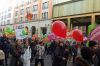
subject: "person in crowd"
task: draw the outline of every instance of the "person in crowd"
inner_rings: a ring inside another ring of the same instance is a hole
[[[74,64],[76,56],[77,56],[77,52],[78,46],[76,41],[73,41],[72,44],[72,48],[71,46],[72,52],[73,60],[73,64]]]
[[[5,56],[5,65],[8,66],[8,61],[10,50],[10,44],[8,40],[10,39],[5,39],[3,42],[2,47],[3,52],[4,50]]]
[[[94,55],[92,51],[92,50],[87,47],[82,47],[81,50],[81,57],[79,56],[76,57],[75,62],[73,65],[74,66],[92,66],[93,65],[91,60]]]
[[[89,41],[89,47],[92,51],[94,55],[91,59],[91,62],[95,65],[93,66],[97,66],[98,61],[97,56],[96,54],[99,52],[96,53],[96,51],[98,47],[98,45],[96,41]]]
[[[96,54],[98,61],[97,59],[97,63],[96,66],[100,66],[100,44],[98,44],[98,48],[96,50]]]
[[[73,65],[74,66],[91,66],[91,51],[88,47],[84,47],[82,48],[81,49],[81,57],[79,56],[76,57],[75,62]],[[89,54],[88,55],[88,53],[89,53]]]
[[[54,57],[53,61],[52,66],[66,66],[67,65],[68,55],[68,49],[66,48],[65,50],[64,43],[63,42],[59,42],[59,44],[57,48],[55,49],[54,53]]]
[[[36,52],[35,59],[35,66],[38,66],[39,61],[41,64],[41,66],[44,66],[44,55],[45,49],[44,45],[42,41],[38,42],[38,43],[35,48]]]
[[[53,40],[52,39],[50,47],[50,51],[53,53],[51,53],[52,55],[55,50],[57,43],[57,41]]]
[[[5,65],[4,62],[5,58],[5,54],[2,49],[1,47],[0,50],[0,65],[4,66]]]
[[[52,59],[53,61],[54,57],[54,52],[56,48],[59,43],[59,41],[57,40],[52,40],[50,47],[50,51]]]
[[[28,38],[27,37],[24,43],[25,44],[24,49],[24,54],[22,56],[23,62],[23,66],[30,66],[31,53],[30,43]]]
[[[89,43],[89,47],[95,54],[93,58],[93,60],[94,66],[100,66],[100,46],[98,42],[94,41],[90,41]]]
[[[10,66],[23,66],[23,61],[22,63],[21,55],[25,54],[24,53],[24,50],[22,46],[22,42],[19,38],[17,41],[16,39],[16,44],[14,45],[12,45],[10,52],[12,56],[11,59]]]
[[[31,62],[32,62],[36,53],[35,48],[36,44],[39,44],[37,43],[38,41],[39,40],[34,40],[33,42],[33,39],[30,45],[31,51],[32,49],[31,54]]]
[[[96,52],[97,46],[98,45],[96,41],[89,41],[89,47],[83,47],[81,50],[81,54],[82,58],[80,60],[79,56],[77,59],[76,57],[76,62],[78,62],[76,66],[87,66],[84,64],[86,64],[90,66],[93,66],[91,65],[96,66],[97,66],[98,61],[96,53],[98,54],[98,52]],[[81,62],[80,63],[80,61],[81,61]],[[84,62],[85,61],[87,62]]]

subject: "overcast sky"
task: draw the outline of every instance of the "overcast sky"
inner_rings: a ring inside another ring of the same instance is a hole
[[[0,0],[0,11],[3,11],[1,10],[6,9],[9,4],[9,1],[7,0]]]

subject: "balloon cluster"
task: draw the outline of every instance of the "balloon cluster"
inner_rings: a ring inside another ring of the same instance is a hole
[[[6,27],[4,31],[5,34],[12,34],[16,32],[11,28],[9,27]]]
[[[54,40],[56,36],[56,40],[58,36],[58,38],[63,38],[70,37],[76,40],[76,41],[83,42],[83,35],[82,31],[81,31],[77,29],[72,30],[70,35],[67,35],[68,31],[67,32],[67,27],[65,23],[61,21],[56,21],[52,23],[52,33],[54,33],[54,35],[52,34],[47,37],[51,40],[53,39]]]
[[[9,27],[7,27],[4,29],[4,33],[7,37],[11,37],[15,36],[15,32],[13,28]]]

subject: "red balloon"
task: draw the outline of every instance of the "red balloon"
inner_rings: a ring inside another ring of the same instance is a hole
[[[55,21],[54,23],[53,21],[52,28],[52,32],[57,36],[64,38],[66,38],[67,28],[64,22],[60,21]]]
[[[83,35],[82,31],[81,31],[77,29],[76,29],[72,31],[72,36],[76,41],[83,42]]]

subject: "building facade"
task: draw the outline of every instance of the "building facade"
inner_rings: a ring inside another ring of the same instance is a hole
[[[38,33],[40,36],[42,32],[42,34],[46,34],[50,33],[51,22],[53,21],[51,21],[52,15],[52,0],[21,0],[19,3],[17,0],[17,3],[14,9],[14,19],[13,17],[14,20],[12,21],[16,22],[14,23],[18,25],[17,26],[23,25],[24,26],[28,26],[30,30],[31,31],[29,32],[37,33]],[[29,13],[33,14],[33,16],[32,20],[28,20],[26,17],[27,13]],[[34,32],[34,30],[33,28],[34,26],[36,31]]]
[[[100,7],[99,9],[100,5],[100,0],[62,0],[64,1],[60,0],[53,0],[53,20],[55,21],[56,20],[60,20],[64,21],[67,25],[69,29],[70,30],[71,30],[75,27],[76,27],[84,31],[87,31],[88,27],[87,29],[88,25],[92,24],[96,23],[95,22],[99,24],[100,18],[99,20],[100,16]]]
[[[11,1],[10,3],[7,7],[6,9],[2,9],[2,11],[0,11],[0,34],[2,34],[3,30],[6,26],[11,25],[12,27],[13,21],[13,11],[14,7],[13,9],[11,2],[12,3]]]
[[[49,34],[51,30],[50,31],[51,25],[52,20],[51,22],[52,14],[52,0],[12,0],[13,2],[13,6],[14,8],[12,14],[13,12],[12,18],[13,16],[13,20],[11,21],[13,21],[12,26],[14,29],[18,29],[19,27],[22,28],[26,26],[28,26],[31,33],[32,34],[40,34],[38,35],[45,34]],[[33,15],[32,20],[28,20],[26,17],[26,16],[29,12],[30,13]]]

